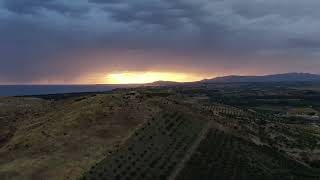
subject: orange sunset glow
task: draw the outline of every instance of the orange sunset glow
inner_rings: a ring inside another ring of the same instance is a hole
[[[186,82],[197,81],[203,79],[203,77],[193,74],[184,73],[170,72],[157,72],[150,71],[146,72],[128,72],[112,73],[107,75],[105,79],[105,83],[108,84],[138,84],[149,83],[157,81],[167,81],[182,82]]]

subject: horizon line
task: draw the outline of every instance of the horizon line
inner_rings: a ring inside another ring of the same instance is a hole
[[[92,85],[100,86],[107,85],[112,86],[127,85],[136,86],[150,84],[158,82],[164,82],[183,83],[187,83],[200,82],[204,80],[208,80],[222,77],[235,76],[244,76],[242,77],[249,76],[261,77],[266,76],[275,75],[294,74],[303,74],[316,75],[320,75],[320,73],[299,72],[284,72],[284,73],[264,74],[257,75],[259,74],[254,75],[246,74],[248,75],[235,74],[223,75],[209,78],[205,78],[197,81],[191,81],[181,82],[166,80],[157,80],[152,82],[144,83],[139,83],[117,84],[97,83],[53,83],[54,84],[46,83],[7,83],[1,84],[0,82],[0,86],[17,86],[22,85],[29,86],[27,85],[34,86],[94,86]]]

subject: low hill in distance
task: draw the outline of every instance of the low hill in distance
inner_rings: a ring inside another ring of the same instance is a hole
[[[184,82],[184,83],[169,81],[158,81],[146,84],[143,86],[198,86],[202,84],[219,83],[280,83],[284,82],[288,83],[301,82],[315,82],[320,83],[320,75],[318,74],[303,73],[299,73],[293,72],[295,73],[274,74],[270,75],[256,76],[243,76],[237,75],[223,76],[210,79],[205,79],[200,81],[190,82]]]
[[[239,76],[235,75],[218,77],[211,79],[206,79],[201,81],[201,82],[208,83],[232,83],[251,82],[306,82],[315,81],[320,82],[320,75],[316,74],[304,73],[286,73],[284,74],[277,74],[261,76]]]
[[[157,81],[150,83],[145,84],[144,86],[169,86],[181,84],[182,83],[171,81],[165,81],[159,80],[161,81]]]

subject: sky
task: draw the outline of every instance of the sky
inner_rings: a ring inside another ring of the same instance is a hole
[[[160,0],[0,0],[0,84],[41,83],[39,84],[110,83],[109,77],[138,78],[149,76],[162,78],[175,77],[179,81],[190,81],[199,79],[232,74],[249,75],[255,75],[291,72],[299,72],[320,73],[320,32],[320,0]]]

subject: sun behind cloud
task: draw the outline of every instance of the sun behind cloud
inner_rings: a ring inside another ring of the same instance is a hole
[[[105,83],[112,84],[138,84],[149,83],[157,81],[167,81],[184,82],[188,82],[200,80],[202,79],[201,77],[191,74],[184,73],[170,72],[153,72],[147,71],[149,72],[128,72],[112,73],[107,75],[105,81]]]

